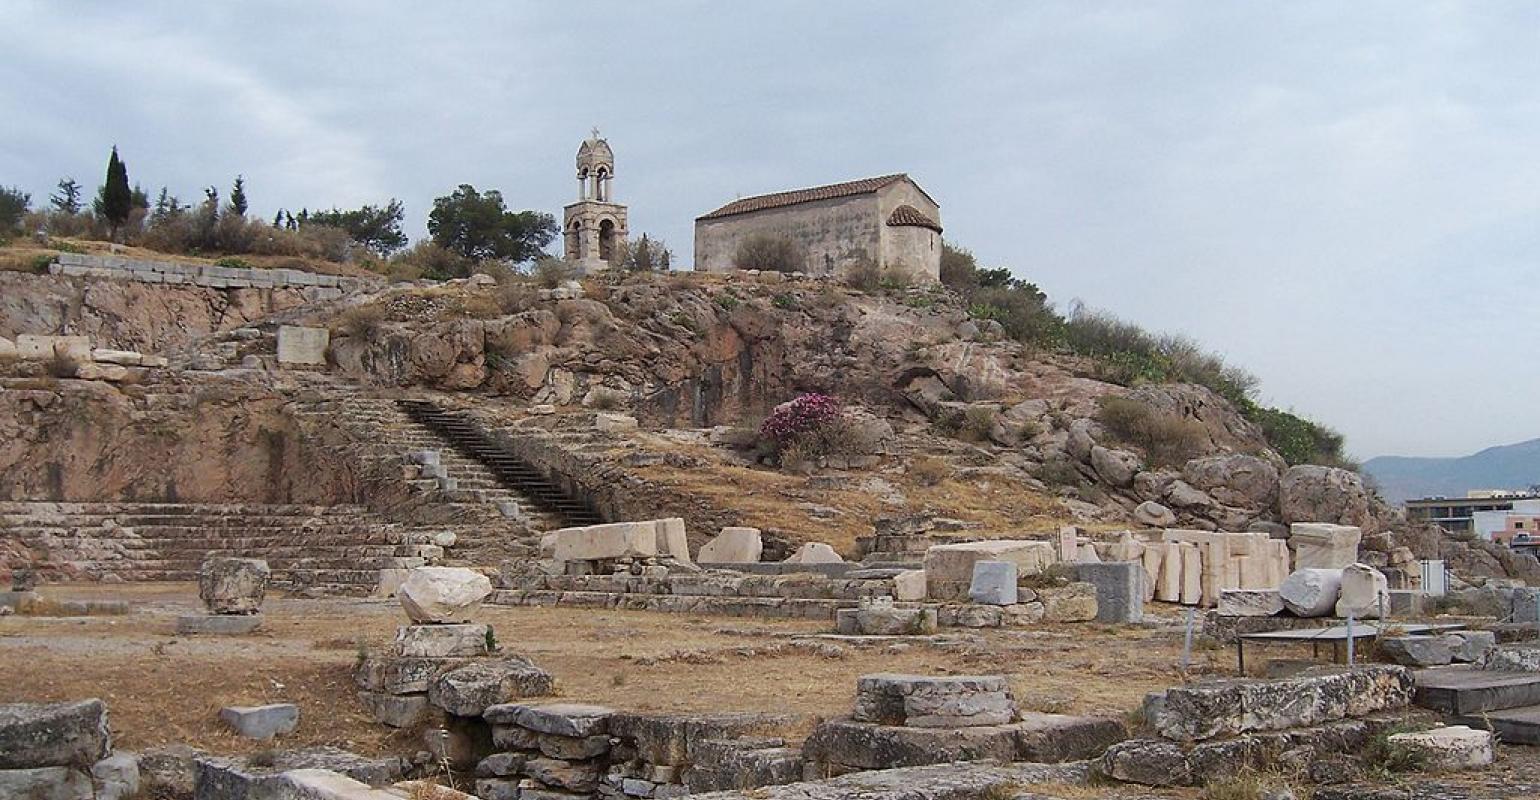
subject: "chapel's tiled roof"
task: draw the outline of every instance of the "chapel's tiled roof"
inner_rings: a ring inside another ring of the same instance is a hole
[[[886,223],[889,226],[916,226],[931,229],[938,233],[942,233],[942,228],[939,223],[933,220],[912,206],[905,204],[897,207],[889,217]]]
[[[900,173],[784,192],[774,193],[739,199],[701,216],[697,219],[711,219],[810,202],[870,193],[874,192],[900,180],[908,180],[908,175]]]

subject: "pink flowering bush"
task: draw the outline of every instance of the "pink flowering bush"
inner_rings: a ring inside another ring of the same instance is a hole
[[[765,419],[760,428],[760,438],[767,444],[783,465],[800,464],[817,461],[823,457],[836,454],[844,449],[849,438],[848,429],[841,404],[833,397],[818,393],[807,393],[779,406]]]

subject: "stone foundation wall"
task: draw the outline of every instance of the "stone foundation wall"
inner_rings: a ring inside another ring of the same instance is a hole
[[[51,274],[69,277],[94,277],[173,285],[193,285],[214,288],[317,288],[313,299],[328,299],[384,282],[365,278],[334,276],[289,269],[241,268],[167,261],[152,261],[129,259],[124,257],[61,253],[49,270]]]

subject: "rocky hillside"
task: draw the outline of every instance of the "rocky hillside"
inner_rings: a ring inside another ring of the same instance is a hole
[[[1292,521],[1331,521],[1363,526],[1371,553],[1406,546],[1489,575],[1523,570],[1505,555],[1413,528],[1343,469],[1287,464],[1256,427],[1214,391],[1192,384],[1115,385],[1089,359],[1031,348],[1006,338],[996,323],[971,319],[954,294],[939,287],[860,292],[826,280],[747,274],[619,274],[545,290],[525,281],[470,280],[405,285],[327,302],[230,311],[233,292],[188,289],[133,297],[125,314],[105,314],[106,303],[79,301],[139,289],[86,280],[14,276],[29,283],[11,308],[59,308],[50,332],[88,331],[114,345],[155,342],[173,354],[171,370],[146,376],[152,385],[110,387],[72,380],[51,388],[37,368],[10,381],[19,422],[2,453],[9,497],[196,495],[217,500],[220,493],[301,502],[368,502],[380,480],[360,480],[346,463],[347,441],[320,448],[289,411],[296,398],[388,393],[427,396],[478,415],[488,427],[521,439],[549,429],[565,463],[596,487],[626,487],[615,508],[641,505],[687,516],[701,530],[736,522],[764,527],[783,546],[821,538],[850,553],[878,516],[929,513],[973,537],[1042,533],[1068,521],[1096,530],[1164,526],[1275,532]],[[784,464],[757,434],[769,411],[806,392],[837,397],[846,421],[837,445]],[[328,327],[332,332],[328,366],[321,372],[274,371],[272,335],[279,321]],[[596,425],[595,412],[631,414],[642,422],[639,431]],[[225,311],[169,326],[181,304]],[[165,394],[204,399],[173,413],[150,398]],[[186,446],[156,445],[145,437],[161,428]],[[74,305],[35,299],[76,297]]]

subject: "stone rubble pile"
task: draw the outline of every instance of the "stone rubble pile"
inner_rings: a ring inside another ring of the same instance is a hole
[[[403,729],[427,719],[433,707],[453,717],[479,717],[487,707],[520,698],[547,696],[555,689],[551,676],[525,659],[514,656],[491,658],[497,648],[491,626],[470,621],[492,589],[489,578],[465,568],[423,567],[412,570],[397,592],[399,601],[413,623],[399,627],[390,652],[368,654],[354,672],[360,700],[378,722]]]
[[[1144,706],[1145,721],[1159,738],[1132,739],[1111,746],[1102,757],[1101,770],[1116,780],[1153,786],[1200,785],[1213,778],[1233,774],[1245,768],[1263,769],[1281,754],[1306,762],[1326,756],[1354,752],[1397,721],[1391,714],[1407,707],[1413,698],[1414,684],[1411,671],[1401,666],[1373,665],[1347,669],[1324,670],[1280,680],[1227,679],[1176,687],[1147,696]]]
[[[208,611],[207,615],[184,615],[177,618],[177,632],[184,635],[197,634],[247,634],[259,629],[262,623],[260,612],[271,573],[265,560],[216,556],[205,560],[198,571],[199,595]]]
[[[1120,722],[1109,719],[1020,712],[1003,676],[955,676],[937,677],[878,673],[858,679],[855,707],[850,717],[821,722],[803,744],[803,753],[814,775],[826,777],[856,771],[976,760],[1058,762],[1093,757],[1126,735]]]

